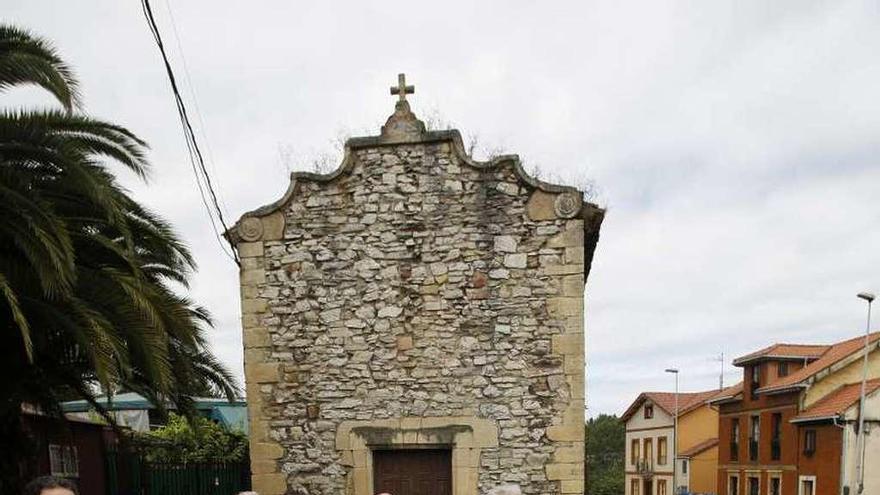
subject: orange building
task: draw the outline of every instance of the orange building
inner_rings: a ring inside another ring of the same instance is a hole
[[[864,339],[860,337],[830,345],[777,344],[734,360],[735,365],[743,368],[744,382],[709,400],[719,411],[719,458],[717,472],[717,493],[721,495],[836,495],[853,492],[855,455],[850,454],[855,436],[852,410],[859,400],[857,391],[861,376]],[[870,335],[869,373],[872,378],[880,377],[880,332]],[[872,383],[872,395],[880,385]],[[870,411],[875,418],[878,411]]]

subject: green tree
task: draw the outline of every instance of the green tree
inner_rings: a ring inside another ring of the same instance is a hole
[[[168,223],[139,204],[118,184],[110,167],[125,168],[146,179],[150,170],[144,142],[125,128],[80,114],[77,80],[49,43],[24,30],[0,24],[0,94],[20,85],[36,85],[48,91],[62,107],[56,110],[0,110],[0,326],[0,373],[0,446],[0,493],[17,493],[28,443],[20,426],[22,404],[35,404],[48,414],[59,414],[59,401],[77,397],[92,401],[97,391],[135,390],[162,405],[168,399],[184,413],[194,414],[189,396],[209,390],[232,397],[238,393],[231,375],[208,351],[204,334],[212,324],[208,313],[181,294],[195,266],[192,256]]]
[[[624,493],[624,467],[625,437],[625,426],[616,415],[607,415],[603,414],[587,421],[585,428],[586,441],[585,450],[587,481],[585,491],[587,495],[619,495]]]
[[[248,439],[244,433],[229,431],[220,425],[208,419],[200,417],[188,421],[183,417],[170,412],[167,424],[151,432],[138,435],[136,441],[144,455],[145,459],[151,462],[164,462],[179,463],[213,461],[228,462],[242,461],[248,457]]]

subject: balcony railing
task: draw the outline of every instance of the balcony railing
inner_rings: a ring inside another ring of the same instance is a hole
[[[652,477],[654,472],[653,467],[653,462],[649,459],[640,459],[637,461],[636,468],[637,472],[644,478],[648,478]]]
[[[750,461],[758,461],[758,441],[750,438],[749,443],[749,457]]]
[[[771,460],[776,461],[781,460],[781,443],[779,439],[772,439],[771,442]]]

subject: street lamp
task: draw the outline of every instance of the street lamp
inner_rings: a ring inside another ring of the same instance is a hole
[[[676,368],[668,368],[664,370],[667,373],[674,374],[675,378],[674,415],[673,449],[673,489],[675,493],[678,493],[677,475],[678,469],[678,459],[677,455],[678,451],[677,435],[678,429],[679,403],[679,370]]]
[[[857,468],[858,488],[857,493],[862,494],[864,486],[864,468],[865,446],[864,417],[865,413],[866,385],[868,370],[868,359],[870,330],[871,308],[875,295],[868,292],[860,292],[857,297],[867,302],[867,319],[864,343],[863,370],[863,375],[861,384],[858,431],[858,449]]]

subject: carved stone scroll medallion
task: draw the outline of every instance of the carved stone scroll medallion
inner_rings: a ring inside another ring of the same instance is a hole
[[[239,233],[241,238],[246,241],[250,242],[258,240],[263,236],[263,227],[262,222],[259,218],[253,217],[249,217],[244,219],[243,219],[239,227]]]
[[[554,204],[554,209],[557,216],[561,218],[572,218],[577,215],[581,208],[581,200],[577,194],[570,192],[565,192],[558,195]]]

